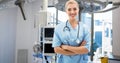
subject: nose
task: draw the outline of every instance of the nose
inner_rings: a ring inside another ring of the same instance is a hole
[[[76,11],[72,10],[71,9],[71,13],[74,13]]]

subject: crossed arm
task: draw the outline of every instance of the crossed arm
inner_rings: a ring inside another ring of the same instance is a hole
[[[66,45],[62,45],[59,47],[55,47],[54,50],[57,54],[58,53],[66,55],[73,55],[80,54],[84,54],[88,53],[88,49],[86,48],[85,47],[86,41],[83,41],[80,46],[72,46]]]

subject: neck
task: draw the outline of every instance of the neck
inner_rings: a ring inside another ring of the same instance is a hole
[[[75,19],[69,19],[70,23],[73,24],[78,24],[78,21]]]
[[[70,23],[73,28],[74,28],[78,25],[78,21],[76,19],[74,20],[69,20]]]

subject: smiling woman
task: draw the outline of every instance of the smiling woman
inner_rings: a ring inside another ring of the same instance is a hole
[[[54,34],[52,46],[54,49],[55,53],[57,53],[57,63],[87,63],[88,61],[88,53],[90,50],[90,34],[88,30],[88,28],[84,27],[84,24],[76,18],[78,16],[80,8],[79,10],[79,7],[78,2],[74,0],[70,0],[66,2],[65,7],[65,11],[67,15],[66,17],[68,17],[67,22],[58,24],[55,29]],[[62,15],[61,17],[63,17]]]

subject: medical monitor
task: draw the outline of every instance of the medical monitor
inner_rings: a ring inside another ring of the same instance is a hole
[[[54,55],[55,53],[54,52],[54,48],[52,47],[52,43],[44,43],[44,55]]]
[[[47,40],[52,41],[54,32],[54,27],[44,27],[44,39]]]

